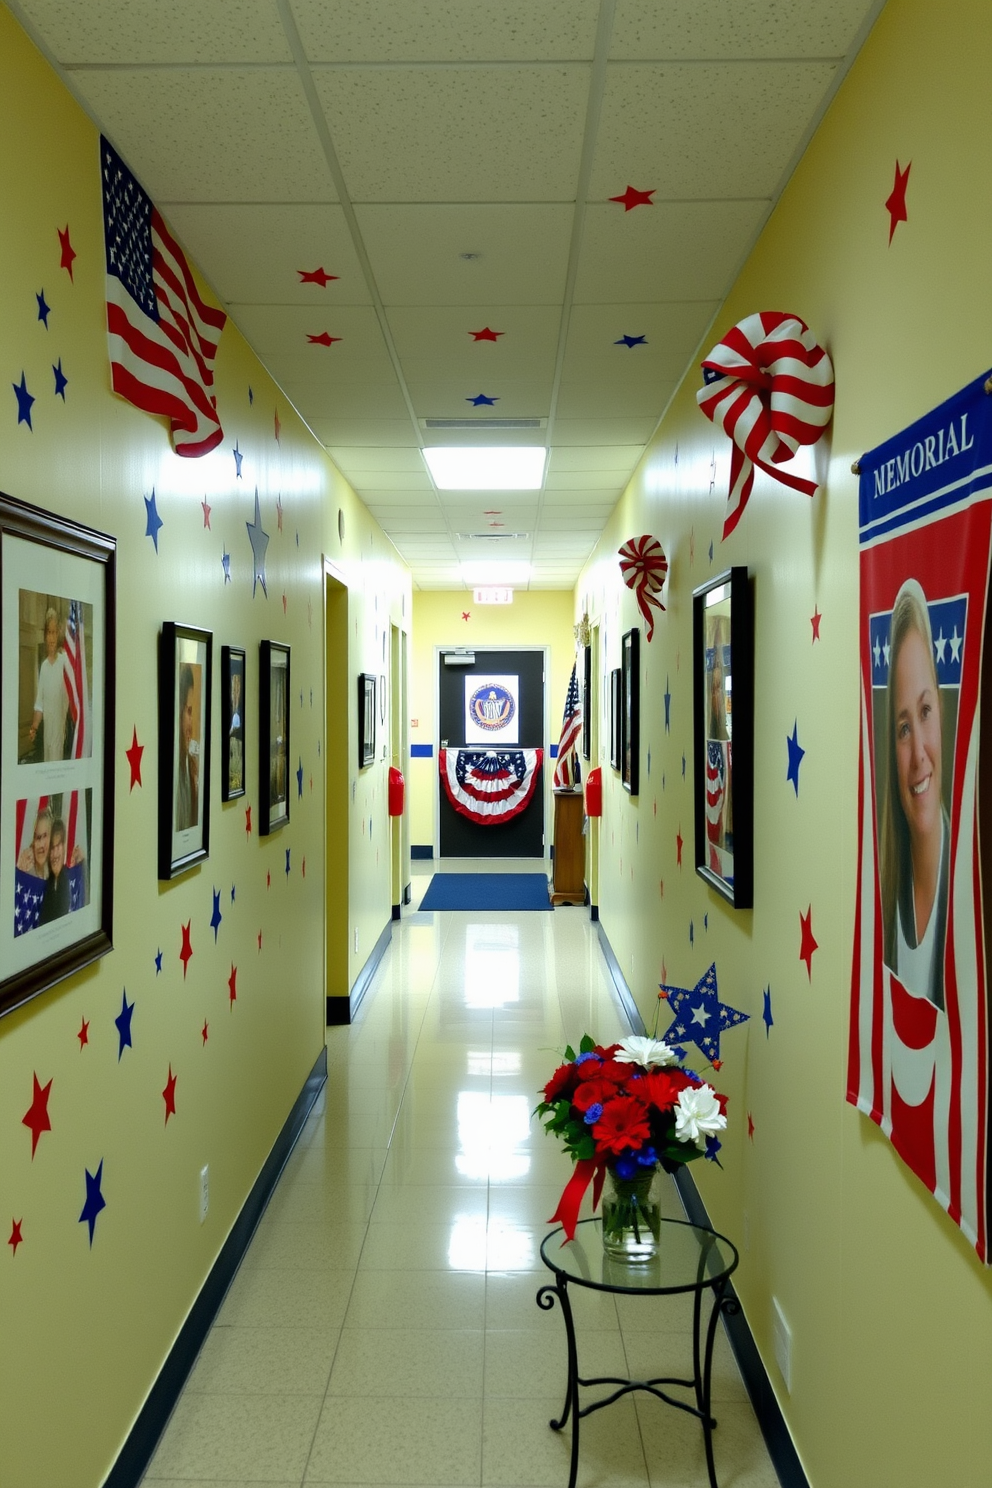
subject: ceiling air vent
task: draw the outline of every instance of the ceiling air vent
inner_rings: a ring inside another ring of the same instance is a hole
[[[441,418],[427,417],[420,421],[423,427],[430,429],[444,429],[470,431],[529,429],[540,429],[546,426],[546,420],[541,418]]]
[[[530,535],[526,533],[490,532],[476,532],[472,533],[454,533],[456,539],[466,541],[473,541],[498,542],[527,539]]]

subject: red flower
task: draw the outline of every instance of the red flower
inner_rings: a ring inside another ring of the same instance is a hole
[[[599,1121],[593,1126],[592,1131],[599,1152],[619,1153],[630,1148],[636,1149],[650,1138],[650,1129],[647,1118],[647,1110],[641,1102],[630,1097],[618,1096],[606,1105]]]
[[[680,1069],[664,1069],[651,1071],[637,1082],[637,1096],[662,1111],[672,1109],[677,1102],[680,1091],[692,1083]]]
[[[576,1066],[569,1062],[558,1067],[544,1088],[544,1099],[549,1104],[553,1104],[565,1098],[570,1098],[575,1085]]]
[[[579,1085],[572,1096],[572,1103],[580,1112],[585,1113],[594,1105],[598,1103],[605,1105],[616,1097],[616,1087],[605,1078],[588,1079]]]

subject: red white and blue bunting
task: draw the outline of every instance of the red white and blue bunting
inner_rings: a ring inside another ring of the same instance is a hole
[[[439,772],[449,801],[456,811],[481,825],[495,825],[507,822],[521,813],[529,803],[534,792],[543,756],[543,749],[491,750],[443,749],[439,750]]]

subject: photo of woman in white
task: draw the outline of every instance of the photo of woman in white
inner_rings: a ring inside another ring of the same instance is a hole
[[[35,742],[39,725],[43,722],[44,761],[62,760],[65,756],[65,736],[69,702],[67,678],[68,663],[64,651],[60,645],[61,638],[59,618],[55,608],[48,608],[45,618],[45,637],[46,655],[39,667],[38,682],[30,733],[31,745]]]

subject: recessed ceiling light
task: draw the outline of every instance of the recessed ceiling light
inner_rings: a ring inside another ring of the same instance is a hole
[[[493,560],[494,561],[463,562],[460,566],[463,579],[469,587],[480,586],[504,586],[509,587],[527,582],[531,575],[531,564],[525,561]]]
[[[509,447],[425,447],[423,455],[438,490],[536,490],[541,488],[547,452],[544,446]]]

